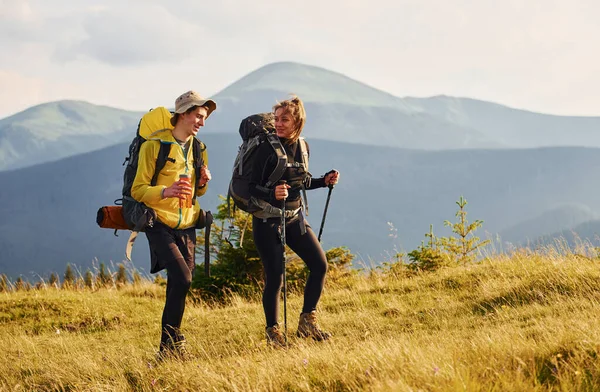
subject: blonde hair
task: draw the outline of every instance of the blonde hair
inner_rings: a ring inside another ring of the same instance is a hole
[[[278,102],[273,106],[273,114],[279,109],[283,109],[284,113],[287,113],[292,116],[294,123],[294,130],[291,135],[289,139],[290,143],[295,143],[299,138],[303,129],[304,125],[306,121],[306,114],[304,106],[302,101],[297,96],[293,95],[290,99]]]

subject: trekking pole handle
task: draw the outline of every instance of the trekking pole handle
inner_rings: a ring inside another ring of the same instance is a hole
[[[330,174],[337,172],[336,168],[329,171],[330,172],[325,173],[324,177],[325,177]],[[335,185],[333,184],[328,184],[327,187],[331,190],[333,189]]]
[[[283,180],[279,180],[277,183],[277,185],[286,185],[287,183],[287,181],[282,179]],[[285,199],[286,198],[282,199],[285,200]]]

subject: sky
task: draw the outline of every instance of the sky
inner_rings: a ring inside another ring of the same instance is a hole
[[[0,119],[40,103],[65,99],[74,99],[131,110],[143,110],[160,105],[173,106],[174,98],[190,88],[210,97],[252,71],[272,62],[291,61],[326,68],[397,96],[427,97],[441,94],[490,101],[521,109],[560,115],[599,116],[600,68],[600,2],[595,0],[300,0],[287,2],[267,0],[170,1],[146,0],[0,0]]]

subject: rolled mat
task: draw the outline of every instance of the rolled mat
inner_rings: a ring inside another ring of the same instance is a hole
[[[118,230],[129,230],[129,228],[125,222],[122,212],[122,206],[118,205],[111,206],[104,206],[98,209],[97,216],[97,224],[102,228],[108,228]]]

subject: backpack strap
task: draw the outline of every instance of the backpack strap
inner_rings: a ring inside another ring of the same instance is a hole
[[[307,144],[303,136],[298,139],[298,140],[302,158],[302,164],[304,168],[305,173],[310,176],[308,169],[309,161]],[[307,216],[308,216],[308,201],[306,193],[306,188],[303,181],[302,192],[304,200],[304,209]]]
[[[270,175],[266,184],[266,187],[269,188],[276,184],[283,175],[287,167],[287,155],[285,150],[283,146],[278,137],[274,134],[267,134],[267,139],[273,148],[277,157],[277,164],[274,170]]]
[[[302,156],[302,163],[304,167],[305,172],[309,172],[309,162],[308,149],[306,141],[304,137],[301,137],[297,140],[299,140],[299,145]]]
[[[195,137],[194,136],[192,142],[193,160],[193,164],[194,170],[196,174],[196,181],[198,180],[199,174],[202,166],[204,166],[203,154],[206,149],[206,145]],[[193,194],[192,199],[192,203],[195,204],[196,200],[196,187],[194,186]]]
[[[156,159],[155,170],[153,176],[151,180],[151,186],[155,186],[159,175],[161,170],[165,167],[166,163],[169,159],[171,144],[164,143],[160,143],[159,152]],[[127,260],[131,261],[131,254],[134,243],[138,235],[139,231],[137,227],[131,231],[126,247],[125,255]]]
[[[160,147],[158,155],[156,161],[155,170],[151,182],[151,186],[156,186],[157,180],[161,170],[163,169],[167,162],[171,147],[171,144],[164,143],[160,143]]]

